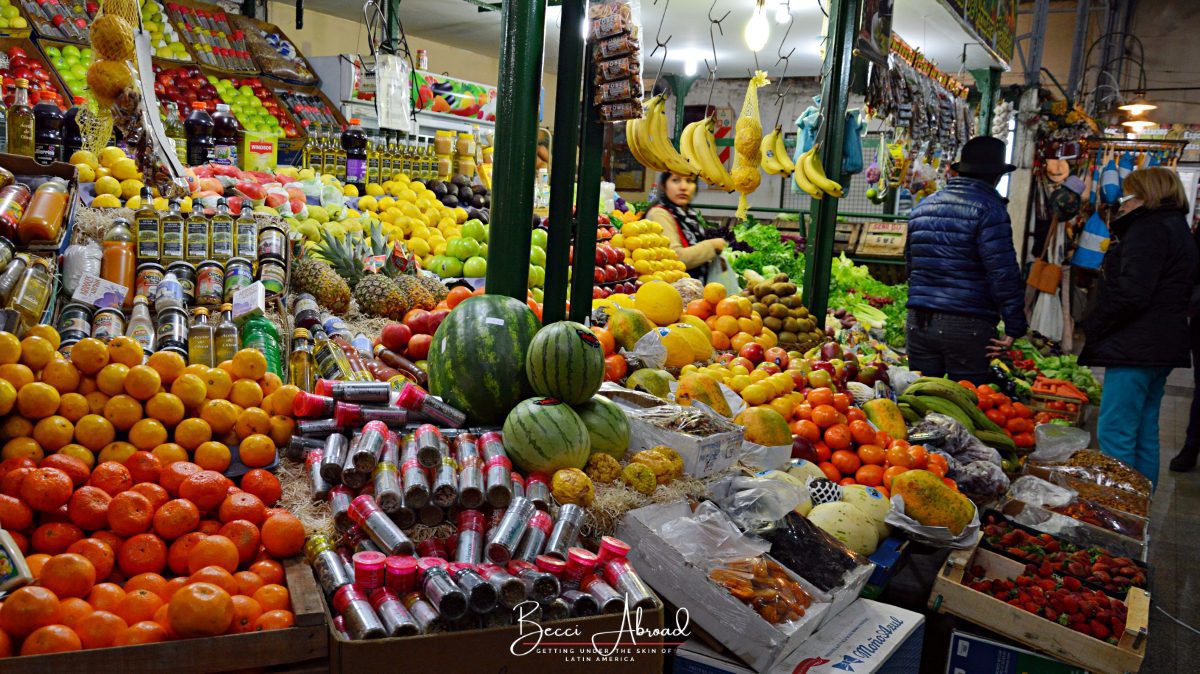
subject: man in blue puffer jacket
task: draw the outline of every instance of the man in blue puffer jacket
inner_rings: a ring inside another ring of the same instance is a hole
[[[928,376],[948,375],[955,380],[967,379],[979,385],[989,381],[989,356],[1008,347],[1028,329],[1024,309],[1024,285],[1013,244],[1011,225],[1004,201],[994,189],[1002,176],[1016,168],[1004,161],[1005,144],[992,137],[975,137],[963,146],[960,161],[951,166],[954,175],[943,189],[923,200],[913,211],[909,221],[905,254],[909,277],[909,294],[906,333],[910,367]],[[1004,320],[1005,337],[997,340],[997,321]]]

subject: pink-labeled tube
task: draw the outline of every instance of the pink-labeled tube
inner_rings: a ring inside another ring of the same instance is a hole
[[[626,558],[631,549],[629,545],[621,540],[611,536],[604,536],[601,540],[596,561],[597,565],[602,565],[613,559],[622,558]]]
[[[400,407],[419,412],[427,418],[452,428],[461,428],[466,422],[466,414],[432,395],[416,384],[408,381],[400,393],[397,403]]]
[[[551,493],[549,485],[550,480],[549,477],[542,473],[531,473],[527,478],[525,486],[526,498],[530,500],[539,510],[548,511],[551,498]]]
[[[417,460],[423,468],[430,469],[436,468],[441,462],[443,437],[437,427],[430,424],[423,424],[416,429],[413,434],[413,440],[415,447]]]
[[[386,555],[379,552],[363,551],[354,554],[353,559],[355,570],[355,585],[365,593],[384,587],[385,581],[385,565]]]
[[[383,625],[367,600],[363,592],[353,585],[347,585],[338,589],[334,594],[332,603],[334,608],[343,618],[345,630],[353,640],[357,640],[381,638],[385,636],[385,630]]]
[[[388,427],[402,429],[409,421],[409,414],[404,410],[393,407],[371,406],[345,402],[336,402],[333,418],[337,425],[344,428],[357,426],[361,424],[377,421],[383,423]]]
[[[540,510],[534,513],[517,549],[512,558],[530,562],[534,562],[538,556],[542,554],[543,549],[553,526],[553,520],[549,514]]]
[[[512,480],[512,465],[507,456],[491,456],[487,461],[485,473],[486,495],[488,503],[494,508],[506,508],[513,499]]]
[[[458,542],[455,553],[455,561],[460,563],[477,564],[483,559],[484,529],[487,520],[482,513],[476,510],[463,510],[458,517]]]
[[[395,593],[387,588],[380,588],[371,593],[369,601],[383,625],[388,636],[395,637],[414,636],[420,632],[416,622]]]
[[[350,504],[354,496],[351,490],[342,485],[339,485],[330,489],[328,501],[333,518],[335,529],[340,532],[347,532],[354,523],[349,512]]]
[[[296,417],[303,418],[331,418],[335,410],[336,401],[330,397],[299,391],[293,399],[293,412]]]
[[[403,532],[379,507],[370,495],[361,495],[353,500],[350,507],[350,515],[355,522],[382,551],[390,555],[412,554],[413,550],[413,543]]]
[[[318,379],[313,392],[318,395],[330,397],[339,402],[385,404],[389,402],[391,388],[386,382],[362,381],[349,381]]]
[[[561,578],[564,588],[569,589],[577,589],[583,577],[592,573],[597,566],[597,555],[582,548],[573,547],[569,549],[564,572]]]
[[[413,591],[416,587],[418,566],[415,558],[411,556],[388,556],[385,561],[386,585],[389,590],[401,595]]]
[[[657,601],[649,588],[636,572],[628,560],[623,558],[608,560],[603,569],[606,581],[615,589],[626,597],[627,603],[634,608],[651,609],[657,607]]]
[[[535,563],[538,569],[553,576],[561,581],[566,571],[567,563],[562,560],[544,555],[540,555],[536,558]]]

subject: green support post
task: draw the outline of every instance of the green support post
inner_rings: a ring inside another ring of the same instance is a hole
[[[857,21],[861,8],[861,0],[833,0],[829,5],[829,41],[826,58],[828,62],[822,94],[822,122],[818,139],[822,164],[826,175],[832,180],[842,183],[842,160],[846,112],[850,75],[851,55],[857,28]],[[833,246],[837,219],[838,199],[827,196],[815,203],[808,244],[809,251],[804,280],[804,301],[812,315],[823,321],[828,306]]]
[[[1001,87],[1001,76],[1003,72],[1000,68],[989,68],[987,69],[977,69],[969,71],[975,80],[981,97],[976,129],[978,134],[989,134],[993,122],[995,109]]]
[[[391,45],[394,54],[398,52],[399,24],[399,16],[400,0],[388,0],[387,3],[386,21],[385,26],[387,44]]]
[[[590,104],[593,86],[589,77],[584,90],[584,118],[582,126],[579,159],[579,179],[577,193],[575,243],[571,290],[570,320],[584,324],[591,312],[596,250],[596,233],[604,138],[604,127],[599,118],[597,106]],[[592,72],[592,59],[589,53],[584,72]]]
[[[684,127],[684,111],[686,97],[693,84],[698,78],[698,76],[668,74],[661,77],[670,86],[672,94],[675,100],[674,115],[674,127],[672,141],[675,147],[679,150],[681,134]]]
[[[488,269],[486,279],[487,292],[511,296],[524,302],[527,296],[536,157],[538,113],[541,89],[545,19],[545,0],[506,0],[503,5],[498,85],[497,118],[506,125],[496,135],[495,145]]]
[[[546,276],[544,290],[543,320],[547,324],[565,319],[568,290],[569,251],[572,237],[576,170],[576,155],[579,143],[581,96],[585,37],[581,31],[586,9],[586,0],[563,0],[562,28],[559,39],[558,78],[555,102],[556,109],[552,153],[552,168],[550,179],[549,227],[547,249]]]

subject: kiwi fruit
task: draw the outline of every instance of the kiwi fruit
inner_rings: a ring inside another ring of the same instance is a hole
[[[753,302],[752,305],[752,310],[757,313],[761,316],[766,315],[768,311],[767,305],[761,302]]]
[[[781,330],[783,324],[782,320],[776,317],[770,316],[763,319],[763,323],[764,327],[773,331],[773,332],[777,332]]]
[[[769,316],[779,319],[788,318],[789,311],[783,304],[771,304],[768,309]]]
[[[788,275],[783,273],[778,273],[772,280],[772,282],[777,283],[785,283],[789,281]]]
[[[796,333],[801,332],[799,321],[795,318],[790,317],[783,320],[783,330],[787,332]]]
[[[797,334],[793,332],[784,330],[778,333],[778,339],[780,343],[789,344],[793,344],[799,341],[799,338]]]
[[[779,297],[773,293],[760,297],[761,302],[769,306],[777,304],[779,300]]]

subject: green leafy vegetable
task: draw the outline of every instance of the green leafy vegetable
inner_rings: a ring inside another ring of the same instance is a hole
[[[804,275],[805,263],[804,256],[796,252],[794,244],[783,240],[777,228],[770,224],[760,222],[749,216],[745,221],[734,226],[733,233],[737,243],[732,258],[732,265],[735,271],[742,275],[746,270],[752,270],[764,276],[772,276],[779,273],[785,274],[795,282],[801,283]]]

